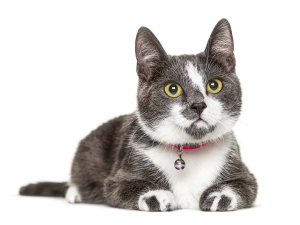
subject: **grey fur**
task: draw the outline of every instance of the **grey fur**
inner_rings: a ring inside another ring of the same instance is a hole
[[[141,155],[138,150],[151,151],[152,147],[162,144],[160,140],[152,137],[141,127],[141,120],[151,131],[155,132],[156,126],[162,118],[166,118],[171,114],[168,106],[176,101],[184,107],[182,114],[186,119],[195,120],[200,116],[190,107],[193,103],[203,102],[203,96],[183,74],[187,74],[186,67],[188,62],[192,63],[203,76],[204,84],[215,77],[223,81],[223,88],[221,92],[213,96],[217,100],[223,103],[224,111],[234,120],[238,119],[241,109],[241,89],[239,81],[235,73],[235,58],[233,52],[233,40],[230,26],[227,20],[223,19],[215,27],[204,52],[194,55],[171,56],[167,54],[158,40],[148,28],[143,27],[139,29],[136,40],[137,72],[139,77],[138,94],[138,108],[137,112],[110,120],[93,131],[85,138],[80,143],[73,162],[71,174],[71,183],[77,186],[83,203],[107,204],[114,207],[133,209],[138,209],[138,200],[141,195],[151,190],[172,190],[164,173],[157,168],[151,161]],[[238,208],[250,207],[255,199],[257,192],[257,184],[253,176],[241,160],[238,143],[231,132],[223,134],[222,138],[231,142],[231,150],[226,159],[226,163],[214,184],[205,191],[199,200],[199,208],[203,210],[210,210],[214,198],[208,198],[209,194],[229,185],[241,198]],[[198,128],[193,123],[190,127],[185,128],[185,132],[194,138],[200,140],[207,134],[215,131],[216,127],[211,125],[208,129]],[[21,195],[52,195],[44,190],[50,188],[43,185],[37,184],[23,187],[20,192]],[[181,96],[177,98],[170,98],[164,91],[164,86],[171,82],[180,83],[184,90]],[[155,196],[146,200],[150,211],[160,211],[159,204]],[[218,206],[218,211],[225,211],[230,203],[230,198],[223,196]],[[61,183],[61,191],[58,196],[65,192],[65,186]],[[142,146],[141,150],[136,148]]]

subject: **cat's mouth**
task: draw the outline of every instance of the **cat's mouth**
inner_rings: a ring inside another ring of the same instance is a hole
[[[200,117],[193,123],[198,124],[204,123],[208,125],[208,123],[202,118]]]

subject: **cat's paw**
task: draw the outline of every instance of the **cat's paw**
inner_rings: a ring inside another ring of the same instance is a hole
[[[80,203],[81,201],[81,197],[77,188],[75,185],[71,185],[68,189],[66,193],[66,197],[65,195],[66,200],[70,203]]]
[[[153,190],[155,191],[150,191],[140,196],[139,199],[138,204],[139,210],[144,211],[170,211],[174,209],[175,207],[175,199],[174,195],[170,191],[162,190]]]
[[[219,191],[213,191],[207,195],[200,198],[200,209],[204,211],[229,211],[236,210],[238,206],[238,196],[231,188],[227,187]]]

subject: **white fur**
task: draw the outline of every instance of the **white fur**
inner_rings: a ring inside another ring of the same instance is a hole
[[[157,58],[157,55],[153,54],[152,55],[150,54],[151,55],[146,55],[143,59],[146,61],[150,59]]]
[[[224,113],[223,114],[219,120],[219,122],[217,122],[216,127],[214,131],[210,133],[208,133],[201,139],[205,141],[212,140],[216,140],[217,138],[221,138],[225,134],[231,132],[233,127],[236,122],[236,119],[233,119],[229,117],[229,116]]]
[[[188,76],[192,81],[195,87],[198,87],[201,93],[205,96],[206,94],[206,86],[203,82],[202,76],[198,71],[196,67],[190,62],[188,62],[186,66],[186,69],[188,73]]]
[[[81,201],[81,197],[76,186],[74,185],[70,185],[70,187],[68,189],[65,197],[69,203],[80,203]]]
[[[226,187],[220,192],[215,192],[211,193],[208,197],[209,198],[215,197],[214,201],[210,209],[210,211],[217,211],[218,206],[219,202],[221,200],[222,194],[231,199],[231,202],[227,209],[229,211],[237,209],[238,203],[238,196],[230,187]]]
[[[174,104],[171,110],[171,114],[173,118],[174,123],[178,126],[183,128],[187,128],[191,126],[194,121],[193,120],[189,120],[184,117],[181,112],[183,111],[183,107],[179,104]]]
[[[172,110],[171,108],[172,114],[171,116],[166,118],[159,122],[159,124],[155,126],[155,131],[151,130],[143,121],[143,120],[139,114],[140,113],[137,113],[137,117],[139,122],[142,127],[142,128],[151,138],[155,140],[159,140],[160,142],[173,144],[184,143],[200,143],[201,141],[202,140],[195,139],[189,135],[183,130],[184,126],[179,126],[178,124],[181,119],[182,123],[183,124],[187,124],[190,122],[189,121],[179,114],[179,109],[177,105],[176,104]]]
[[[149,208],[146,202],[146,199],[151,197],[154,196],[155,196],[158,201],[160,205],[160,210],[163,211],[167,211],[168,209],[168,204],[170,207],[170,209],[174,209],[175,207],[175,200],[174,196],[170,191],[162,190],[153,190],[155,191],[150,191],[144,194],[139,197],[138,205],[140,210],[145,211],[149,211]]]
[[[230,145],[225,142],[220,142],[205,146],[200,149],[196,150],[185,151],[183,157],[186,163],[186,168],[180,172],[174,168],[174,163],[177,158],[176,149],[172,147],[162,145],[146,150],[141,149],[140,154],[145,156],[163,172],[167,179],[171,187],[171,190],[174,194],[176,202],[176,206],[179,208],[186,208],[199,209],[199,202],[201,194],[210,186],[220,173],[225,161],[225,157],[229,150],[228,146]]]
[[[217,125],[220,120],[223,113],[223,108],[221,102],[214,99],[210,97],[206,96],[204,100],[207,106],[207,108],[205,108],[201,115],[201,118],[210,125]]]

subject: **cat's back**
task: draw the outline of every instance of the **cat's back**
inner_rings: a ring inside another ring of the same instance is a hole
[[[125,115],[112,119],[105,123],[101,125],[82,140],[80,143],[74,158],[72,167],[71,178],[72,182],[77,184],[79,183],[90,182],[93,180],[103,181],[110,173],[118,155],[125,138],[125,135],[130,126],[129,125],[133,119],[134,114],[128,114],[130,115]]]

